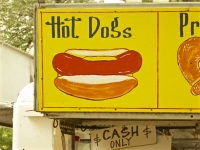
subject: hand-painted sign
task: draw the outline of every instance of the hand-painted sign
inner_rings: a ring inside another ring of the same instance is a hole
[[[110,26],[101,26],[101,22],[100,18],[91,16],[88,16],[88,21],[89,19],[88,26],[88,38],[93,38],[93,37],[98,35],[98,33],[101,37],[102,38],[110,38],[108,37],[115,38],[121,38],[119,37],[127,38],[132,38],[131,27],[125,27],[124,29],[120,30],[116,29],[119,27],[119,17],[114,17],[114,18],[110,20]],[[51,18],[51,22],[48,21],[44,24],[52,26],[51,27],[51,32],[52,38],[79,38],[79,34],[76,34],[76,26],[77,24],[81,24],[83,21],[81,17],[77,17],[77,18],[73,16],[70,18],[65,18],[67,17],[62,18],[59,16],[56,17],[52,15]],[[67,24],[70,22],[70,25]]]
[[[181,3],[181,7],[165,7],[160,4],[153,7],[137,7],[131,4],[123,5],[125,4],[114,7],[107,7],[96,5],[92,7],[80,5],[73,5],[73,8],[67,5],[60,6],[49,6],[45,9],[41,8],[36,8],[36,63],[36,107],[38,111],[45,112],[192,112],[200,112],[200,108],[199,104],[200,98],[200,76],[199,72],[200,50],[200,31],[199,24],[200,6],[195,5],[189,8]]]
[[[121,126],[110,128],[109,128],[98,130],[91,131],[91,136],[92,150],[99,150],[106,149],[104,150],[115,149],[124,148],[128,147],[146,145],[151,144],[155,144],[156,142],[156,133],[155,126],[141,125],[142,126],[134,125],[128,125],[126,126]]]
[[[146,145],[142,146],[132,147],[120,149],[117,150],[171,150],[172,141],[172,137],[171,136],[163,135],[157,135],[156,138],[157,139],[156,144]],[[106,149],[101,149],[104,150],[108,150]]]

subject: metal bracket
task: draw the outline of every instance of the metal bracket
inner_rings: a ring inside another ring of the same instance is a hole
[[[198,122],[196,125],[195,136],[196,138],[200,139],[200,124]]]
[[[66,120],[60,120],[60,130],[62,134],[62,138],[63,150],[66,150],[65,146],[66,147],[64,136],[64,134],[72,135],[71,136],[72,143],[71,147],[72,145],[71,149],[74,150],[75,150],[75,125],[70,123]]]
[[[200,122],[196,123],[196,130],[200,130],[200,123],[198,123]]]
[[[60,120],[60,129],[62,134],[76,135],[75,134],[75,125],[73,124],[71,124],[64,120]]]

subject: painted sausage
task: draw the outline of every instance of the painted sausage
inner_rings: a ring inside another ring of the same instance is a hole
[[[133,50],[129,50],[125,52],[116,56],[115,55],[116,60],[102,60],[94,61],[86,60],[83,58],[78,57],[67,53],[60,53],[55,56],[53,60],[53,66],[56,72],[61,75],[111,75],[120,75],[131,74],[137,72],[140,68],[142,63],[142,59],[141,55],[137,52]]]

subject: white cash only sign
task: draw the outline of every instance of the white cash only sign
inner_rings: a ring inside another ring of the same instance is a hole
[[[146,145],[151,144],[156,144],[156,130],[155,126],[143,125],[128,125],[126,126],[120,126],[109,128],[91,131],[91,142],[92,150],[103,150],[101,149],[107,150],[124,148],[129,147]]]

